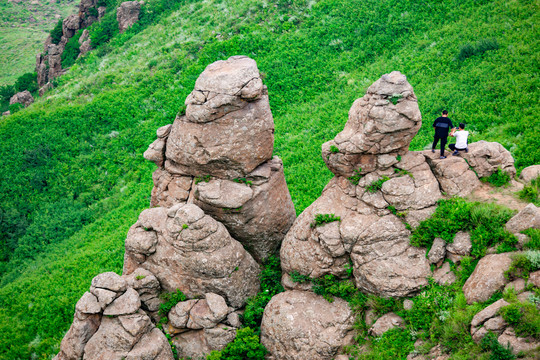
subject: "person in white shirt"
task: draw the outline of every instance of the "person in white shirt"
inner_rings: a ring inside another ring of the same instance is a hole
[[[454,144],[450,144],[449,147],[453,152],[452,155],[454,156],[458,155],[459,151],[463,151],[468,152],[468,146],[467,141],[469,134],[469,132],[464,130],[465,128],[465,124],[461,123],[460,122],[459,127],[456,132],[456,128],[452,129],[450,136],[455,137],[456,139],[456,143]]]

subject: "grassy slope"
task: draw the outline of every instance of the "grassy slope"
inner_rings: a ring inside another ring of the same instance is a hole
[[[14,83],[19,76],[27,72],[33,72],[35,65],[35,55],[43,50],[43,43],[58,20],[78,11],[78,1],[70,0],[43,0],[33,4],[32,1],[11,2],[6,0],[0,0],[0,65],[0,86]]]
[[[533,25],[539,21],[534,2],[437,2],[325,1],[289,5],[281,1],[276,8],[253,1],[205,1],[187,5],[157,24],[136,35],[127,33],[112,41],[109,53],[98,58],[95,52],[61,79],[61,86],[26,110],[0,122],[3,141],[0,151],[2,165],[0,203],[6,213],[14,209],[29,212],[30,228],[11,239],[13,251],[10,262],[4,262],[0,298],[0,358],[27,358],[33,353],[44,359],[57,350],[58,343],[71,321],[74,305],[95,274],[106,270],[121,272],[123,238],[140,211],[148,205],[152,166],[142,160],[142,153],[153,139],[157,127],[171,122],[205,65],[238,53],[253,57],[266,78],[276,125],[275,154],[284,159],[287,180],[298,213],[317,197],[331,175],[320,158],[320,145],[342,129],[351,103],[382,74],[398,69],[407,75],[416,92],[425,123],[412,145],[413,150],[426,146],[431,138],[430,122],[442,108],[450,108],[452,119],[467,122],[476,139],[497,140],[513,151],[520,167],[540,162],[537,146],[537,94],[538,34]],[[461,44],[493,37],[499,41],[500,49],[461,61],[456,60]],[[58,225],[57,218],[76,223],[69,229]]]

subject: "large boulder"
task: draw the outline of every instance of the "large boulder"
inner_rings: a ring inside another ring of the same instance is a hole
[[[117,9],[117,19],[120,33],[122,33],[138,21],[141,7],[141,3],[138,1],[127,1],[122,3]]]
[[[79,15],[75,14],[71,14],[73,15],[69,15],[66,19],[64,19],[62,24],[63,36],[68,39],[74,36],[76,31],[80,28],[80,19]]]
[[[472,274],[464,284],[463,289],[468,304],[486,301],[498,290],[502,290],[509,281],[505,278],[504,273],[509,268],[512,261],[508,253],[501,254],[495,254],[487,255],[479,261],[475,269]]]
[[[361,169],[361,173],[370,172],[381,166],[388,166],[396,162],[396,156],[405,154],[408,150],[409,144],[420,128],[421,124],[421,117],[416,97],[411,86],[404,75],[397,71],[384,75],[367,89],[367,94],[354,102],[349,112],[349,118],[343,131],[338,134],[335,139],[323,144],[322,149],[323,158],[329,168],[334,174],[347,177],[354,175],[355,170]]]
[[[34,102],[34,98],[28,90],[23,90],[25,91],[19,92],[17,93],[10,98],[10,105],[16,104],[18,103],[24,105],[25,108]]]
[[[526,207],[513,217],[509,220],[505,226],[506,230],[512,233],[519,233],[524,230],[531,228],[540,229],[540,209],[531,203],[526,206]]]
[[[234,56],[225,61],[218,61],[209,65],[196,81],[194,90],[186,99],[186,116],[177,116],[167,142],[165,168],[172,174],[199,176],[210,175],[227,179],[243,178],[261,164],[272,159],[274,126],[268,100],[267,89],[263,84],[255,61],[245,56]]]
[[[80,38],[79,39],[80,49],[79,47],[80,52],[79,57],[84,55],[92,49],[91,44],[91,40],[89,36],[89,32],[86,28],[82,33]]]
[[[461,154],[468,162],[471,167],[475,170],[479,177],[488,177],[499,169],[507,173],[513,178],[516,174],[516,170],[514,166],[514,160],[510,152],[504,148],[501,144],[494,142],[487,142],[482,140],[468,145],[469,152]]]
[[[219,61],[208,66],[198,79],[195,88],[186,100],[187,108],[185,116],[178,117],[174,124],[161,127],[157,131],[157,138],[143,155],[146,159],[155,162],[158,168],[153,175],[154,185],[151,198],[151,206],[169,207],[180,203],[193,202],[206,213],[225,225],[230,234],[244,246],[258,262],[277,252],[284,237],[294,221],[296,214],[285,180],[282,160],[276,157],[272,158],[273,144],[273,121],[265,88],[262,83],[256,64],[253,60],[243,56],[236,56],[224,61]]]
[[[521,172],[519,179],[525,183],[528,183],[537,178],[540,176],[540,165],[531,165],[531,166],[524,168]]]
[[[129,275],[137,267],[144,268],[156,276],[164,290],[171,292],[180,290],[190,298],[210,292],[223,296],[231,307],[238,308],[243,306],[247,298],[256,294],[259,289],[259,266],[241,244],[230,236],[224,225],[214,220],[194,204],[179,204],[169,208],[154,208],[143,211],[138,220],[130,229],[126,241],[126,253],[124,267],[124,274]]]
[[[352,344],[353,340],[353,333],[354,315],[346,302],[341,299],[336,299],[331,303],[322,297],[311,292],[295,291],[287,291],[273,297],[266,307],[264,313],[261,326],[261,342],[275,359],[298,360],[308,359],[313,360],[332,360],[344,346]]]

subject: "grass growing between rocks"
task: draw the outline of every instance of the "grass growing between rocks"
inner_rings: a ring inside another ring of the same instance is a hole
[[[298,214],[314,201],[332,176],[320,156],[321,144],[335,136],[342,129],[353,101],[364,94],[366,88],[383,74],[397,69],[405,74],[415,90],[425,122],[410,146],[413,151],[421,149],[432,140],[431,120],[447,107],[454,122],[464,121],[479,139],[500,142],[514,154],[518,168],[540,162],[540,150],[537,123],[537,78],[529,69],[535,69],[538,14],[534,1],[412,1],[408,2],[331,0],[266,3],[242,0],[171,2],[172,12],[156,11],[143,26],[114,36],[97,50],[76,61],[67,74],[58,79],[58,86],[28,108],[0,121],[0,207],[1,211],[0,258],[0,359],[27,358],[50,359],[72,320],[74,305],[98,272],[121,270],[124,236],[140,211],[148,206],[153,166],[142,159],[142,154],[155,138],[155,129],[172,122],[201,71],[211,62],[242,53],[255,59],[265,79],[276,126],[274,154],[283,158],[286,179]],[[457,59],[464,44],[477,44],[483,39],[497,39],[498,48]]]

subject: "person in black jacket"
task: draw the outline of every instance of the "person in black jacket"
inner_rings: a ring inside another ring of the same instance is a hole
[[[453,128],[452,120],[448,118],[448,110],[442,111],[442,116],[437,118],[433,124],[434,130],[435,130],[434,141],[432,147],[432,152],[434,153],[438,142],[441,141],[440,150],[440,159],[447,158],[444,155],[445,147],[447,140],[449,130]]]

